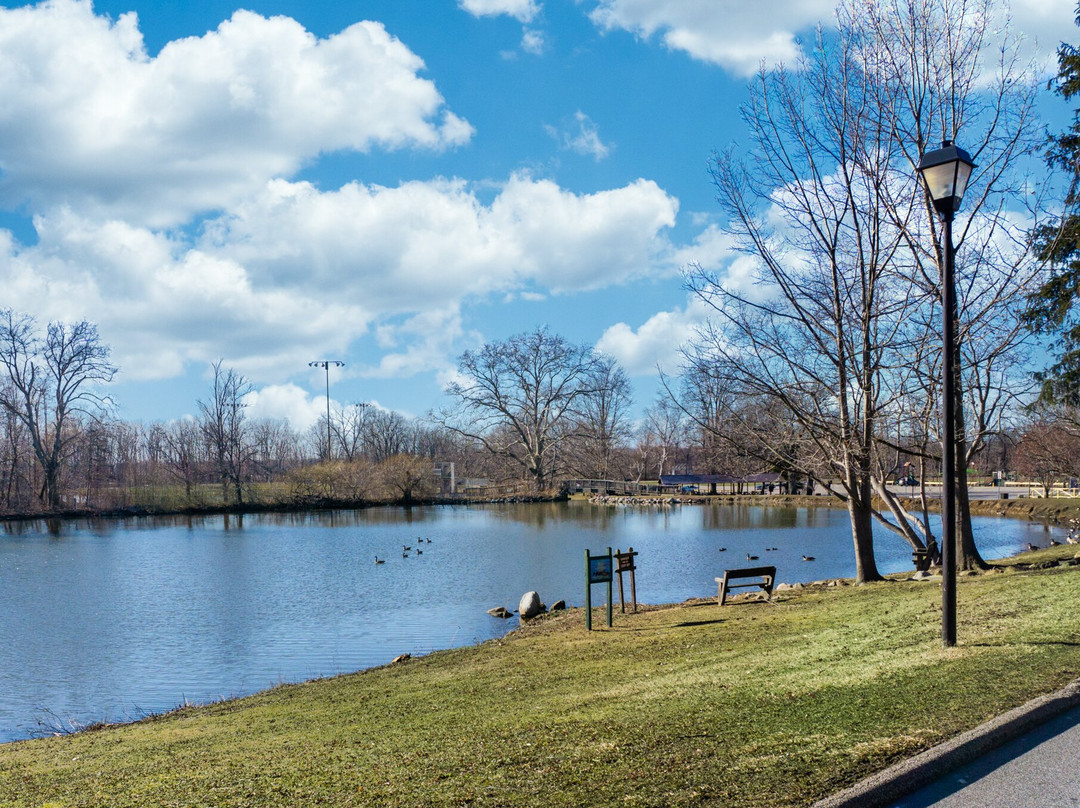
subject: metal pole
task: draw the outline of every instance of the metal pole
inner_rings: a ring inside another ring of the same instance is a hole
[[[955,429],[956,385],[954,355],[955,357],[956,299],[954,276],[954,248],[952,238],[952,210],[943,213],[944,265],[942,278],[943,350],[942,412],[943,426],[942,567],[942,642],[944,647],[956,646],[956,441]]]
[[[592,627],[591,610],[592,606],[591,601],[591,576],[590,553],[587,548],[585,551],[585,578],[586,582],[585,605],[586,627],[587,631],[591,631]]]
[[[346,363],[336,360],[319,360],[310,362],[308,367],[320,367],[324,369],[325,373],[326,407],[327,435],[327,447],[326,460],[330,461],[332,456],[330,406],[329,391],[329,367],[332,365],[336,367],[343,367]]]
[[[325,370],[326,384],[325,390],[326,392],[326,407],[327,429],[327,461],[332,460],[331,437],[330,410],[329,391],[329,362],[324,362],[323,365]]]
[[[607,587],[607,608],[606,613],[607,621],[607,625],[610,629],[613,625],[612,620],[612,594],[613,594],[611,577],[609,577],[606,585]],[[609,565],[613,562],[611,548],[607,547],[607,554],[609,561]]]

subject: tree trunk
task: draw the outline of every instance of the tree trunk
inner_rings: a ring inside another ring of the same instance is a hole
[[[855,584],[860,584],[883,580],[877,568],[874,554],[872,525],[873,521],[871,503],[872,495],[871,482],[868,474],[858,481],[853,471],[848,470],[849,490],[852,494],[848,499],[848,510],[851,523],[855,554],[856,566]]]
[[[958,570],[986,569],[990,567],[981,556],[975,544],[971,519],[967,471],[968,463],[963,385],[961,340],[955,340],[954,362],[956,373],[954,419],[955,433],[956,437],[954,478],[956,483],[956,500],[955,517],[957,521],[955,534],[956,538],[955,556]],[[958,313],[954,307],[953,322],[958,323]]]
[[[883,580],[877,568],[873,549],[872,528],[872,516],[869,509],[858,504],[854,498],[849,498],[848,503],[849,515],[851,521],[856,563],[856,572],[855,583],[860,584]]]
[[[957,546],[956,550],[957,570],[989,569],[989,565],[981,556],[975,543],[971,521],[970,500],[968,488],[966,446],[963,432],[958,431],[956,458],[957,504],[956,511],[957,525],[956,536]],[[957,420],[962,422],[963,417],[958,406]]]
[[[58,511],[61,506],[61,496],[59,480],[59,466],[52,464],[48,464],[44,469],[44,498],[50,511]]]

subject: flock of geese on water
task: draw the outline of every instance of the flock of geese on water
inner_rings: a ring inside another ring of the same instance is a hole
[[[410,558],[414,554],[419,557],[424,552],[417,546],[414,551],[413,545],[402,545],[402,558]],[[432,540],[429,538],[422,538],[418,537],[415,544],[430,544]],[[380,559],[376,554],[374,562],[376,565],[386,563],[386,559]]]
[[[1080,544],[1080,520],[1074,519],[1069,520],[1071,525],[1069,532],[1066,538],[1066,543],[1074,545]],[[1045,549],[1027,541],[1027,550],[1031,551]],[[745,554],[748,561],[759,560],[759,556],[749,553]],[[802,555],[802,561],[807,562],[816,560],[814,556]],[[1060,546],[1061,542],[1051,539],[1049,543],[1048,547]],[[778,547],[765,547],[766,551],[777,551]],[[727,547],[720,547],[718,552],[725,552]]]
[[[759,556],[748,553],[746,555],[747,561],[759,560]],[[815,556],[802,555],[802,560],[807,562],[816,560]],[[765,551],[776,551],[780,548],[774,547],[766,547]],[[727,548],[725,547],[721,547],[717,549],[720,552],[726,552]]]
[[[1066,539],[1067,544],[1080,544],[1080,520],[1070,519],[1071,526]],[[410,545],[403,545],[402,558],[410,558],[414,550],[416,556],[422,555],[423,551],[418,547],[414,548]],[[1044,549],[1028,541],[1026,548],[1030,551]],[[416,544],[430,544],[432,539],[417,537]],[[748,561],[758,561],[760,557],[747,552],[746,557]],[[802,555],[802,561],[809,562],[817,560],[814,556]],[[386,564],[386,559],[380,559],[376,554],[374,564]],[[1060,546],[1061,542],[1051,539],[1049,543],[1049,547]],[[765,547],[766,551],[778,551],[778,547]],[[718,552],[726,552],[727,547],[719,547]]]
[[[1066,539],[1066,543],[1072,545],[1080,544],[1080,520],[1074,519],[1069,519],[1070,527]],[[1027,550],[1032,551],[1045,549],[1031,542],[1027,542]],[[1060,546],[1062,542],[1052,539],[1049,542],[1048,547]]]

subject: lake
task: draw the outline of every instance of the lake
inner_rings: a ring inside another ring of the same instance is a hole
[[[573,606],[584,602],[584,551],[638,550],[637,594],[640,603],[663,603],[716,595],[714,579],[729,567],[776,564],[779,582],[854,576],[848,513],[843,510],[719,505],[629,508],[567,503],[371,509],[282,515],[5,523],[0,533],[0,742],[95,722],[131,720],[180,705],[248,694],[271,686],[385,664],[401,653],[419,654],[484,641],[513,629],[519,621],[491,618],[485,610],[502,605],[515,610],[522,594],[535,588],[548,605],[562,598]],[[974,527],[981,552],[990,559],[1022,550],[1028,541],[1043,545],[1064,531],[1018,520],[980,518]],[[912,569],[908,546],[883,528],[876,535],[878,563],[883,573]],[[593,587],[593,606],[604,603],[604,587]]]

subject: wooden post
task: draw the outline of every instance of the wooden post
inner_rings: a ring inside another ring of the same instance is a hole
[[[637,554],[631,546],[625,554],[620,551],[616,552],[615,557],[616,565],[619,577],[620,600],[623,612],[625,613],[624,595],[622,574],[624,571],[629,573],[630,577],[631,589],[633,605],[633,611],[637,613],[636,592],[636,564],[634,559]]]
[[[620,599],[620,613],[625,613],[624,589],[623,584],[623,578],[622,555],[621,550],[617,548],[616,551],[616,558],[618,561],[617,568],[619,593]]]

